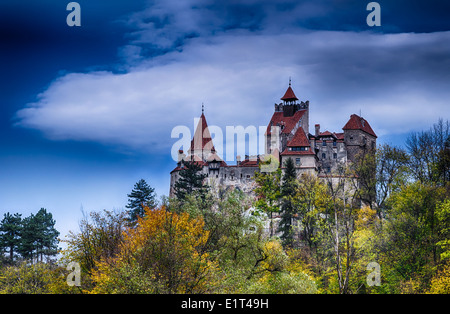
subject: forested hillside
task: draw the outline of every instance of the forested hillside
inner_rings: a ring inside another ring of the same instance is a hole
[[[80,221],[79,230],[75,230],[63,239],[66,247],[55,262],[57,232],[50,214],[42,208],[37,214],[22,219],[20,214],[5,214],[0,226],[0,247],[2,251],[2,267],[0,271],[0,292],[8,293],[324,293],[356,294],[361,293],[450,293],[450,122],[441,120],[426,131],[410,135],[404,149],[385,144],[360,156],[356,163],[343,166],[333,175],[296,177],[293,165],[286,163],[282,171],[257,174],[254,198],[236,190],[226,191],[204,185],[204,177],[196,174],[196,166],[187,167],[173,199],[165,198],[157,205],[153,189],[143,180],[138,182],[131,193],[127,211],[108,211],[94,212]],[[66,269],[67,264],[75,262],[79,267],[80,284],[70,284],[72,268]]]

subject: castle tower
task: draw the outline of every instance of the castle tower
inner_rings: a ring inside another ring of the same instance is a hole
[[[204,162],[211,153],[215,152],[215,150],[211,136],[205,116],[202,109],[202,114],[199,120],[192,140],[191,141],[190,149],[188,151],[188,157],[187,155],[188,160],[196,161],[200,161]]]
[[[291,80],[289,80],[289,85],[283,97],[281,97],[282,103],[275,104],[275,111],[268,125],[266,133],[266,154],[282,153],[285,150],[289,141],[291,141],[299,127],[303,128],[304,134],[309,135],[309,101],[304,102],[299,100],[292,89]]]
[[[361,117],[355,114],[352,114],[349,120],[343,128],[344,132],[344,141],[347,151],[347,161],[355,161],[355,157],[359,154],[363,153],[376,148],[376,141],[377,137],[370,125],[368,121]]]

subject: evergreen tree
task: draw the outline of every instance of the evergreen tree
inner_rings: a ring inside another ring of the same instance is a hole
[[[203,180],[206,178],[206,174],[201,173],[202,166],[195,162],[184,162],[185,167],[179,172],[180,178],[175,184],[174,188],[176,197],[180,200],[185,200],[186,196],[191,194],[195,191],[199,193],[202,198],[204,198],[207,191],[207,187],[203,184]]]
[[[296,172],[293,160],[290,158],[285,161],[285,170],[284,175],[282,180],[281,191],[281,219],[279,224],[278,231],[282,233],[280,237],[284,246],[292,246],[294,233],[293,226],[293,222],[296,211],[293,198],[294,199],[296,192],[297,185],[296,176]]]
[[[137,220],[138,217],[143,217],[145,213],[144,207],[148,207],[152,209],[156,207],[156,198],[155,189],[150,186],[143,178],[135,184],[133,189],[131,193],[127,195],[129,199],[126,207],[130,209],[129,214],[129,221],[133,222]]]
[[[53,256],[57,254],[57,248],[59,232],[54,228],[55,222],[53,219],[52,214],[48,212],[42,207],[36,215],[31,214],[30,216],[23,219],[20,245],[19,246],[19,252],[24,258],[37,261],[42,261],[44,256]]]
[[[53,256],[57,254],[58,246],[58,237],[60,233],[54,227],[56,222],[53,218],[51,213],[47,212],[46,208],[41,208],[36,215],[37,225],[38,223],[40,233],[37,241],[38,247],[37,254],[40,255],[41,261],[43,256]]]
[[[4,214],[4,218],[0,223],[0,252],[8,250],[9,254],[10,261],[12,262],[14,257],[14,252],[17,252],[20,242],[20,235],[22,227],[22,222],[21,215],[17,213],[13,215],[9,213]]]

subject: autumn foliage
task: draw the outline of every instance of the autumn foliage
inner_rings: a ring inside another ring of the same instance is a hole
[[[167,211],[165,207],[154,210],[146,208],[144,217],[138,219],[137,227],[128,229],[124,232],[123,241],[116,257],[99,260],[92,277],[96,287],[91,292],[98,293],[110,293],[114,292],[127,293],[203,293],[208,292],[212,274],[214,273],[216,265],[208,259],[208,254],[204,249],[210,232],[203,229],[204,223],[202,218],[191,219],[187,213],[178,214]]]

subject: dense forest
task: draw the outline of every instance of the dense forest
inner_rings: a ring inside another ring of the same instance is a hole
[[[427,131],[410,134],[403,149],[385,144],[361,154],[355,163],[341,166],[333,175],[297,177],[293,163],[287,162],[280,171],[256,174],[253,197],[236,190],[225,191],[217,187],[206,186],[197,164],[189,164],[179,173],[182,178],[177,185],[174,198],[163,198],[158,204],[152,187],[143,180],[138,181],[129,195],[128,210],[92,212],[81,220],[77,231],[72,231],[64,240],[65,246],[56,260],[57,234],[51,215],[42,209],[35,215],[22,219],[20,214],[5,214],[0,226],[0,248],[1,252],[0,293],[300,293],[344,294],[429,293],[450,293],[450,126],[448,121],[440,120]],[[80,284],[69,284],[70,262],[78,265]]]

